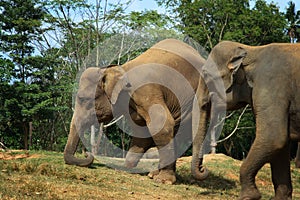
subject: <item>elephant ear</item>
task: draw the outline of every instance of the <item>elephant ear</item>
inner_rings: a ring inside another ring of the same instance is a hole
[[[101,84],[105,92],[110,99],[111,104],[115,105],[117,101],[119,97],[119,95],[123,92],[129,92],[131,88],[131,84],[129,82],[124,70],[120,66],[116,66],[112,68],[114,69],[108,70],[107,70],[102,79],[102,84]]]
[[[124,92],[129,93],[131,91],[131,87],[132,87],[128,80],[127,76],[126,75],[122,75],[122,76],[118,78],[118,81],[114,88],[112,92],[111,98],[111,102],[113,105],[116,104],[117,101],[121,93]]]
[[[231,57],[227,65],[227,67],[230,71],[230,84],[228,88],[227,89],[227,93],[231,89],[233,84],[235,81],[235,75],[242,65],[243,61],[247,54],[246,50],[244,48],[240,47],[239,47],[235,49],[232,56]]]
[[[230,59],[227,68],[228,66],[228,69],[232,72],[236,72],[242,64],[242,63],[244,59],[247,54],[246,50],[244,48],[240,47],[239,47],[235,49],[233,55]]]

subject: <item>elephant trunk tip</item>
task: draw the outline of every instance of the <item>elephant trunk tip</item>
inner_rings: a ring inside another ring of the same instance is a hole
[[[209,170],[205,167],[201,166],[203,165],[198,165],[198,167],[194,166],[192,166],[192,175],[196,180],[200,181],[204,180],[208,177],[209,173]]]
[[[69,154],[65,152],[64,155],[65,164],[72,165],[74,165],[82,167],[87,167],[91,166],[94,160],[94,156],[91,153],[87,152],[86,153],[86,158],[76,158],[74,155],[70,154]]]

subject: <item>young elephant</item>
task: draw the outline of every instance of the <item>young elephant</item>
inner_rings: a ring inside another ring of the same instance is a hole
[[[86,159],[80,159],[73,157],[79,141],[79,135],[82,135],[85,130],[97,121],[107,123],[115,116],[124,115],[128,120],[133,131],[131,146],[127,154],[125,163],[127,167],[135,167],[142,156],[147,150],[153,146],[157,146],[159,153],[159,162],[160,172],[153,178],[159,182],[171,184],[176,181],[175,172],[175,165],[176,159],[180,154],[178,147],[185,143],[186,147],[191,144],[191,113],[193,100],[198,83],[200,70],[205,60],[190,46],[180,41],[172,39],[167,39],[158,43],[136,58],[120,66],[111,67],[106,69],[94,68],[89,68],[82,74],[76,99],[75,106],[75,111],[72,119],[70,131],[64,153],[65,163],[82,166],[89,166],[93,161],[93,157],[90,153]],[[199,177],[203,179],[208,175],[205,169]]]
[[[255,183],[255,177],[258,172],[265,163],[270,163],[276,200],[283,200],[292,199],[292,188],[290,168],[290,140],[300,141],[300,90],[300,45],[296,44],[273,44],[255,47],[249,46],[234,42],[224,41],[215,46],[212,50],[202,70],[206,84],[200,80],[196,96],[198,100],[198,105],[200,108],[200,118],[192,123],[199,124],[196,135],[198,139],[197,143],[194,147],[194,151],[198,152],[202,147],[206,131],[206,127],[207,119],[206,112],[211,109],[211,121],[214,122],[218,120],[212,119],[218,115],[214,111],[221,108],[228,110],[236,109],[246,104],[252,105],[256,122],[256,137],[247,157],[240,168],[240,180],[242,188],[240,198],[244,200],[249,199],[260,199],[261,195]],[[216,85],[218,81],[223,83]],[[218,86],[223,85],[223,88]]]

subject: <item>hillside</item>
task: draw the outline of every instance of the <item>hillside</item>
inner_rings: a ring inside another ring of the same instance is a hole
[[[208,199],[237,199],[240,189],[238,172],[241,162],[233,159],[222,154],[211,155],[207,155],[204,161],[211,173],[207,180],[200,182],[194,181],[190,174],[190,163],[191,157],[184,157],[179,159],[177,163],[178,182],[174,185],[164,185],[154,182],[148,178],[146,174],[131,174],[126,172],[113,169],[107,167],[97,161],[91,168],[81,168],[64,164],[62,153],[28,151],[30,152],[16,151],[18,152],[0,153],[0,199],[73,199],[141,199],[145,200],[160,199],[165,200],[172,199],[199,199],[203,200]],[[271,183],[270,168],[267,164],[259,173],[257,179],[258,186],[263,195],[263,199],[270,199],[273,194],[273,187]],[[295,169],[292,162],[292,174],[294,190],[293,195],[294,199],[300,199],[300,169]]]

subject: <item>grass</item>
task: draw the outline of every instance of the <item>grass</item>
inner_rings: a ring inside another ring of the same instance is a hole
[[[62,199],[66,200],[87,199],[152,199],[160,199],[164,200],[173,199],[236,199],[239,194],[240,188],[238,172],[241,162],[220,154],[206,156],[204,162],[210,171],[210,175],[207,180],[200,182],[193,180],[190,174],[190,157],[180,158],[177,163],[177,174],[178,176],[176,185],[165,185],[154,182],[145,175],[135,174],[109,168],[99,162],[95,162],[91,168],[84,168],[66,165],[65,166],[62,153],[29,151],[26,158],[7,160],[0,160],[0,200],[13,199]],[[270,199],[274,194],[272,185],[269,165],[266,165],[260,170],[256,180],[258,186],[263,195],[263,199]],[[300,169],[295,169],[292,162],[292,175],[294,190],[293,195],[293,199],[300,199]],[[24,154],[27,152],[18,152],[17,154]],[[13,156],[17,157],[15,152]]]

